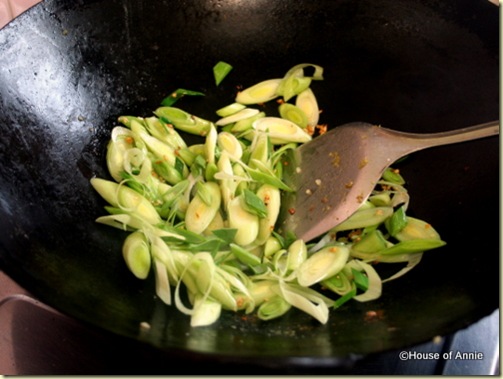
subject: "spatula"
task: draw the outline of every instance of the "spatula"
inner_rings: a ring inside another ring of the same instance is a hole
[[[352,215],[369,196],[385,170],[400,158],[417,151],[431,147],[469,141],[499,134],[499,120],[474,126],[446,132],[422,134],[399,132],[366,123],[358,122],[341,125],[290,152],[287,157],[284,176],[286,182],[295,192],[285,193],[282,199],[282,206],[277,226],[281,232],[293,232],[299,238],[309,241],[332,229]]]

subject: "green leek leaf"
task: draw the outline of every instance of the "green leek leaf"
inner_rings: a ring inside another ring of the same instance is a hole
[[[213,67],[213,71],[216,85],[218,86],[223,80],[230,72],[233,68],[231,65],[225,62],[221,61],[220,61]]]
[[[444,246],[447,243],[443,241],[435,239],[418,239],[416,240],[412,240],[402,241],[394,245],[379,252],[379,254],[384,255],[409,254],[414,253],[418,253],[437,248]]]
[[[267,217],[268,212],[267,208],[262,199],[258,197],[255,193],[248,189],[244,189],[243,193],[244,197],[244,201],[248,212],[255,214],[261,218]]]
[[[335,309],[339,308],[344,304],[356,296],[357,293],[356,286],[353,284],[352,288],[338,299],[334,302],[333,307]]]
[[[357,270],[354,268],[351,269],[353,276],[353,280],[357,288],[363,291],[367,291],[369,286],[369,282],[368,277],[364,275],[361,271]]]
[[[166,106],[171,106],[184,96],[205,96],[205,94],[201,92],[197,91],[188,90],[180,88],[173,92],[168,96],[161,101],[161,105]]]
[[[404,206],[400,206],[393,214],[387,221],[386,219],[385,225],[390,235],[394,237],[406,227],[408,222],[406,214],[404,208]]]

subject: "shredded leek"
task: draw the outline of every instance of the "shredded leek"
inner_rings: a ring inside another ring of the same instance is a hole
[[[171,93],[149,117],[121,116],[117,119],[123,126],[114,127],[107,147],[106,162],[112,180],[93,178],[90,183],[107,204],[104,208],[108,215],[98,216],[97,222],[123,231],[125,235],[122,252],[126,265],[137,279],[146,280],[153,271],[156,294],[160,300],[190,317],[190,326],[201,327],[217,322],[222,311],[256,313],[261,320],[270,320],[280,317],[294,308],[310,315],[321,323],[328,322],[330,310],[350,305],[351,301],[371,301],[381,296],[383,283],[398,279],[419,264],[425,251],[446,245],[436,230],[427,222],[408,216],[409,196],[404,186],[405,181],[397,169],[387,169],[371,195],[352,216],[316,241],[303,241],[292,235],[279,235],[275,230],[283,192],[294,191],[283,182],[283,154],[312,139],[310,131],[318,124],[320,113],[311,83],[323,79],[323,67],[311,64],[293,66],[281,79],[267,79],[238,93],[234,102],[216,111],[217,120],[202,118],[172,105],[183,96],[204,96],[201,92],[179,89]],[[251,106],[279,98],[278,115],[272,115]],[[233,67],[220,61],[214,68],[217,87]],[[383,264],[402,265],[395,273],[382,281],[378,269]],[[183,133],[195,134],[203,140],[188,147]]]

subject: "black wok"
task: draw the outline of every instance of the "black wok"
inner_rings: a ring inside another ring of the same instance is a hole
[[[268,323],[226,312],[214,326],[191,330],[188,318],[154,298],[153,279],[137,281],[125,267],[120,251],[124,233],[93,222],[103,212],[103,202],[88,183],[92,176],[107,177],[104,155],[109,133],[120,114],[149,115],[169,92],[180,87],[206,92],[206,98],[184,99],[183,107],[203,117],[214,118],[214,110],[232,102],[238,85],[247,86],[264,79],[280,77],[294,64],[309,62],[325,67],[325,81],[314,84],[322,112],[322,120],[331,126],[360,120],[410,132],[435,132],[481,123],[499,118],[499,8],[484,0],[378,0],[366,1],[344,0],[244,0],[146,0],[47,0],[33,8],[0,31],[0,268],[46,303],[104,333],[114,334],[164,354],[172,353],[191,358],[270,365],[316,365],[335,366],[359,356],[414,345],[466,327],[499,307],[499,140],[493,138],[416,153],[400,165],[411,195],[410,214],[430,221],[449,245],[426,254],[423,261],[409,274],[384,286],[383,296],[377,301],[361,304],[354,302],[332,313],[328,325],[320,325],[306,315],[293,311],[283,318]],[[210,70],[219,59],[231,63],[235,68],[217,89]],[[140,332],[140,322],[151,323],[150,333]],[[368,321],[366,311],[378,311],[379,317]]]

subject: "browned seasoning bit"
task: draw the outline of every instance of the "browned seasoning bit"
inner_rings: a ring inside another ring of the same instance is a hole
[[[365,158],[361,160],[359,164],[359,169],[361,169],[367,165],[368,164],[368,160],[369,159]]]
[[[328,203],[329,200],[327,196],[324,196],[321,200],[322,203]]]
[[[330,159],[331,157],[331,162],[334,167],[339,167],[340,165],[340,156],[338,152],[330,152],[329,155]]]
[[[349,189],[353,187],[354,183],[353,181],[349,181],[349,182],[345,184],[345,187]]]
[[[289,208],[291,209],[288,209],[289,214],[294,215],[296,211],[294,208]]]
[[[368,322],[373,321],[377,321],[382,319],[384,315],[384,311],[383,310],[379,310],[375,311],[374,310],[370,310],[365,313],[364,321]]]
[[[351,231],[348,235],[348,237],[352,240],[359,241],[361,239],[362,229],[356,229],[358,230]]]
[[[357,202],[359,203],[363,203],[363,195],[358,195],[356,198]]]

